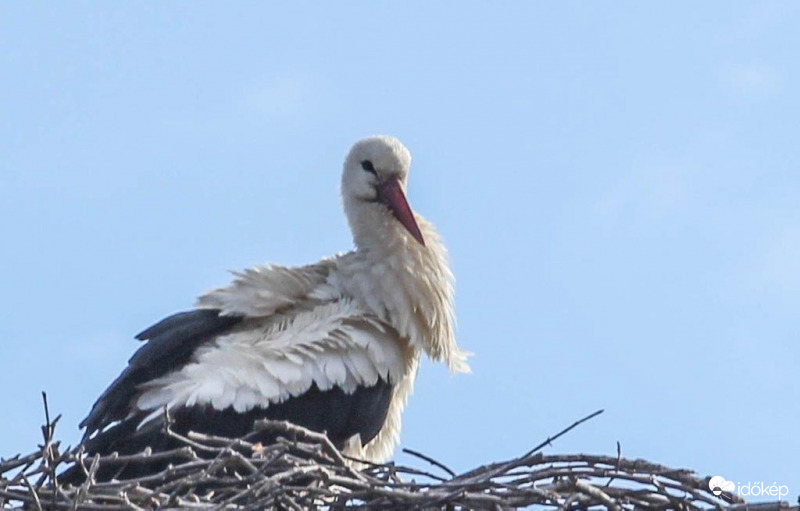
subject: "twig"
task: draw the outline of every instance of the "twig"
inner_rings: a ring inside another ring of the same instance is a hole
[[[586,422],[603,413],[605,409],[600,409],[580,419],[551,437],[549,437],[544,441],[526,453],[523,457],[527,457],[537,452],[547,446],[551,446],[553,441],[559,438],[578,426]]]
[[[405,448],[401,450],[404,451],[403,452],[421,459],[428,462],[433,465],[443,470],[448,473],[451,477],[456,478],[456,473],[448,467],[442,463],[428,456],[411,449]]]

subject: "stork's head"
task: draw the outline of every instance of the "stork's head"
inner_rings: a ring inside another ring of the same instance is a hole
[[[411,159],[410,153],[400,141],[391,136],[371,136],[358,141],[351,149],[345,161],[342,183],[342,193],[345,211],[357,244],[372,241],[369,239],[388,234],[382,231],[400,226],[419,243],[424,246],[425,241],[405,196],[406,185]]]

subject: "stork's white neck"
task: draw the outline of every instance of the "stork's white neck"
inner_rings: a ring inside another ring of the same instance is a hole
[[[380,203],[354,198],[344,199],[344,209],[353,238],[354,243],[358,250],[365,251],[393,251],[398,248],[396,244],[410,241],[417,242],[409,235],[404,235],[404,228],[392,215],[386,207]]]

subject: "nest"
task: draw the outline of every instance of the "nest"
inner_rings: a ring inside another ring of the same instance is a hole
[[[58,418],[42,427],[44,443],[32,454],[0,460],[0,503],[4,508],[114,510],[166,508],[195,509],[367,509],[509,509],[523,507],[566,510],[579,509],[747,509],[739,496],[723,493],[716,495],[708,487],[709,478],[700,478],[690,470],[676,469],[642,460],[624,459],[618,451],[616,456],[543,454],[542,450],[568,431],[602,412],[595,412],[551,437],[523,455],[507,461],[491,463],[458,475],[440,462],[422,454],[405,450],[419,460],[422,468],[364,462],[341,454],[324,435],[284,422],[261,422],[256,429],[267,429],[281,435],[276,443],[269,445],[193,433],[183,437],[167,429],[166,433],[180,439],[184,446],[167,452],[144,452],[127,456],[87,457],[80,448],[61,451],[53,436]],[[162,463],[166,468],[157,473],[128,480],[95,481],[98,471],[142,463]],[[68,465],[81,472],[85,482],[74,486],[60,481],[60,475]],[[791,509],[783,503],[758,504],[760,510]]]

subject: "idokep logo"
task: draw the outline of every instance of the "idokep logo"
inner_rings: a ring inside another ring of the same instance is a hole
[[[733,482],[727,480],[721,476],[715,476],[710,479],[708,484],[710,489],[714,495],[719,496],[724,492],[733,493],[735,490],[735,486]]]
[[[779,501],[789,494],[789,488],[785,485],[779,485],[774,482],[770,485],[762,482],[749,482],[744,484],[738,482],[738,495],[745,497],[777,497]],[[729,498],[722,492],[731,493],[736,492],[737,485],[721,476],[714,476],[709,481],[708,485],[713,494],[717,496],[721,496],[727,500]]]

